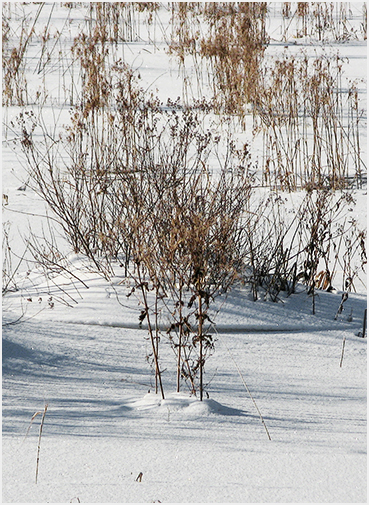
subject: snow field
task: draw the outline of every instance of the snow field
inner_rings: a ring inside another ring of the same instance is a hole
[[[76,496],[81,502],[224,502],[358,502],[366,500],[366,339],[359,339],[351,330],[312,330],[286,333],[219,333],[216,352],[207,365],[206,381],[210,379],[209,396],[202,404],[184,391],[175,394],[175,374],[171,365],[163,376],[166,399],[154,394],[145,358],[145,330],[33,321],[5,328],[3,340],[3,502],[68,502]],[[42,435],[38,484],[34,485],[39,417],[35,420],[26,439],[24,438],[33,413],[43,410],[45,402],[48,406]],[[263,416],[272,440],[268,438],[257,412],[242,382],[233,360],[235,360]],[[161,355],[163,368],[173,360],[172,351],[165,344]],[[346,339],[343,367],[339,366],[344,335]],[[135,481],[141,471],[142,482]]]
[[[83,503],[131,502],[140,503],[159,501],[163,503],[232,502],[314,502],[334,502],[342,503],[367,501],[361,484],[366,479],[365,459],[358,460],[356,455],[334,454],[335,468],[332,470],[332,455],[322,452],[304,453],[277,443],[272,444],[267,440],[259,442],[257,451],[246,447],[252,442],[245,442],[242,448],[220,445],[198,439],[196,434],[196,443],[190,440],[135,440],[100,438],[93,438],[88,442],[82,439],[50,439],[45,437],[41,451],[40,481],[37,485],[33,483],[34,471],[35,440],[29,441],[20,448],[9,440],[6,446],[7,452],[13,451],[17,457],[22,459],[22,467],[6,466],[4,476],[9,484],[3,490],[3,501],[16,501],[11,499],[16,492],[17,502],[77,502],[77,498]],[[135,480],[141,470],[143,474],[141,483]]]

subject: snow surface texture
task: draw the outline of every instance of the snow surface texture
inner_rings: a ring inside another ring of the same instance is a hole
[[[3,300],[3,375],[2,502],[38,502],[162,502],[366,502],[366,339],[359,338],[366,304],[365,290],[360,294],[350,294],[342,313],[334,320],[342,293],[318,293],[315,317],[311,316],[311,300],[304,290],[278,303],[251,301],[248,292],[235,289],[227,299],[220,296],[212,314],[218,334],[214,355],[207,361],[205,379],[209,396],[201,403],[183,387],[181,393],[175,393],[174,355],[169,343],[163,340],[160,354],[166,400],[154,393],[152,372],[145,358],[150,349],[145,328],[139,329],[138,318],[141,309],[134,297],[126,299],[127,287],[118,276],[108,283],[84,269],[81,257],[70,258],[73,271],[88,284],[88,290],[67,276],[53,278],[54,285],[46,284],[39,271],[20,272],[17,281],[20,291],[9,295]],[[12,222],[10,238],[13,250],[23,254],[22,235],[27,234],[29,222],[36,231],[41,230],[44,205],[31,190],[18,191],[24,181],[23,168],[8,145],[3,146],[3,191],[9,199],[3,218]],[[126,59],[139,69],[145,86],[158,88],[162,100],[180,96],[183,88],[177,72],[169,69],[169,57],[158,43],[154,53],[149,42],[142,40],[127,45]],[[352,40],[336,45],[349,66],[349,78],[360,79],[365,76],[366,45]],[[305,41],[280,42],[280,21],[271,8],[269,31],[273,39],[267,52],[277,54],[286,45],[291,53],[300,49]],[[356,191],[357,205],[351,214],[363,223],[366,218],[366,190]],[[38,484],[35,480],[41,414],[35,418],[26,437],[33,416],[48,404],[40,446]],[[50,26],[62,30],[65,25],[62,6],[56,3]],[[63,33],[70,42],[78,33],[78,24],[71,22]],[[265,421],[270,441],[244,383],[249,389]],[[322,49],[306,40],[306,51],[312,54]],[[58,111],[60,123],[66,122],[68,114],[66,109]],[[5,111],[7,121],[20,111],[16,108]],[[49,11],[44,9],[40,23],[46,25]],[[51,108],[47,121],[53,124],[55,109]],[[49,90],[53,99],[58,87],[56,82]],[[260,146],[253,144],[253,152],[260,152]],[[21,324],[12,324],[21,315]],[[32,213],[27,218],[18,212]],[[58,285],[66,290],[61,295]]]
[[[102,281],[99,291],[96,280],[94,293],[72,309],[49,309],[21,324],[5,326],[3,333],[3,502],[18,502],[119,502],[362,502],[366,500],[366,340],[356,336],[361,329],[360,315],[364,312],[365,298],[359,295],[349,297],[354,316],[352,322],[346,322],[347,309],[337,322],[334,317],[340,295],[321,293],[317,305],[318,315],[308,317],[312,302],[303,292],[292,297],[284,304],[254,303],[238,292],[229,298],[219,315],[216,350],[206,366],[209,397],[202,403],[185,392],[175,393],[174,355],[168,343],[163,343],[161,356],[166,399],[154,394],[153,379],[145,359],[149,347],[146,330],[139,329],[137,315],[121,308],[122,319],[118,321],[113,298],[106,298],[106,287]],[[38,484],[34,484],[40,419],[38,415],[25,437],[33,414],[44,409],[48,405],[41,443]],[[262,414],[271,437],[270,441],[236,367],[237,365]],[[342,340],[346,338],[343,362],[340,368]],[[94,311],[95,324],[91,325],[88,314]],[[242,330],[230,326],[230,321],[236,321]],[[257,326],[257,321],[268,322],[269,327]],[[75,323],[69,323],[71,312]],[[4,313],[5,323],[10,314]]]
[[[175,378],[163,374],[168,395],[164,401],[153,393],[145,361],[145,332],[129,329],[33,321],[20,325],[7,327],[3,335],[3,502],[68,502],[75,496],[82,502],[240,502],[365,502],[366,484],[366,340],[357,337],[348,329],[335,330],[282,333],[221,334],[207,370],[208,375],[214,374],[209,390],[211,398],[202,403],[185,393],[173,394]],[[24,439],[32,414],[44,408],[45,401],[48,405],[41,445],[38,485],[34,484],[39,421],[35,420],[28,437]],[[264,418],[272,439],[269,440],[231,358],[236,360]],[[343,366],[339,367],[343,336],[346,340]],[[135,481],[141,471],[142,482]]]

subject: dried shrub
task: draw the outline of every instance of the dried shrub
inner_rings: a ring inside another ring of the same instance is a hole
[[[301,59],[287,56],[274,62],[274,66],[266,70],[263,77],[264,83],[257,95],[254,104],[258,120],[255,127],[256,134],[263,134],[263,166],[262,183],[293,192],[300,187],[309,189],[326,187],[336,189],[345,188],[350,182],[349,175],[352,167],[355,171],[355,181],[361,187],[365,170],[365,165],[361,155],[359,128],[362,113],[360,109],[356,86],[352,85],[346,95],[341,92],[342,72],[342,60],[337,56],[333,62],[322,57],[316,58],[311,62],[305,57]]]

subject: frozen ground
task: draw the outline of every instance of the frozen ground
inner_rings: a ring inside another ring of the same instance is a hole
[[[19,291],[3,298],[3,374],[2,501],[23,503],[88,502],[290,502],[367,502],[366,411],[367,377],[366,339],[357,336],[361,330],[366,300],[365,278],[356,285],[359,294],[350,294],[342,314],[334,319],[343,293],[319,293],[316,316],[311,316],[311,301],[304,290],[278,303],[251,301],[247,291],[236,288],[226,300],[221,296],[213,313],[218,333],[214,355],[207,362],[205,380],[209,397],[201,403],[187,393],[185,384],[178,395],[175,391],[174,355],[168,342],[163,341],[160,350],[166,400],[154,394],[152,372],[145,358],[150,349],[146,331],[138,326],[139,305],[134,298],[126,299],[128,289],[117,276],[109,283],[83,269],[81,258],[71,258],[72,270],[86,282],[88,289],[77,282],[71,286],[68,276],[55,278],[52,286],[31,265],[17,277]],[[39,233],[45,206],[31,190],[19,191],[25,180],[24,168],[12,148],[10,131],[5,132],[8,142],[3,142],[3,192],[9,196],[2,219],[11,223],[10,237],[13,251],[22,255],[29,227]],[[170,67],[163,47],[141,40],[124,46],[125,59],[140,69],[144,85],[156,87],[162,100],[180,95],[183,89],[177,71]],[[330,44],[326,50],[347,56],[348,79],[366,79],[366,43],[353,40],[346,43]],[[267,52],[294,51],[306,44],[306,50],[313,53],[323,48],[300,39],[281,43],[280,22],[271,9],[269,30],[273,38]],[[46,74],[52,106],[46,104],[43,111],[49,125],[59,117],[59,126],[67,119],[67,110],[57,101],[59,72]],[[364,227],[366,220],[366,188],[356,191],[357,204],[350,213]],[[33,414],[41,411],[48,405],[42,435],[37,486],[35,478],[40,415],[36,417],[26,437]],[[64,30],[59,47],[66,47],[78,32],[80,14],[77,8],[68,29]],[[50,32],[64,28],[63,7],[57,3],[50,22]],[[244,383],[249,388],[270,432],[270,441]],[[52,3],[43,9],[39,26],[46,26]],[[12,107],[5,111],[4,121],[9,122],[20,110]],[[30,62],[38,63],[39,47],[32,45]],[[162,34],[168,34],[168,13],[164,13]],[[38,77],[32,69],[29,82]],[[354,18],[359,19],[355,3]]]
[[[149,346],[146,331],[139,329],[135,301],[125,308],[119,306],[102,281],[91,280],[91,292],[73,308],[47,308],[34,319],[30,307],[23,323],[5,326],[3,330],[3,502],[14,502],[147,502],[366,502],[366,339],[359,338],[365,302],[364,295],[350,296],[343,314],[335,321],[334,317],[341,298],[339,294],[320,293],[317,316],[311,317],[311,300],[302,292],[280,304],[251,302],[244,291],[236,291],[223,306],[217,320],[218,331],[216,349],[206,368],[209,398],[202,403],[185,392],[176,395],[172,349],[163,341],[161,354],[164,372],[165,401],[153,393],[152,375],[145,359]],[[48,406],[42,435],[38,484],[34,484],[40,417],[36,418],[27,437],[26,433],[33,414],[44,409],[45,402]],[[236,367],[236,363],[262,414],[271,437],[270,441]],[[14,302],[4,314],[4,323],[15,319]],[[346,338],[343,363],[340,368],[342,344]],[[346,320],[352,309],[353,322]],[[141,471],[143,481],[135,482]]]

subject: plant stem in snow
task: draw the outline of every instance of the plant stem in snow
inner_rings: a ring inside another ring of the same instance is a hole
[[[343,360],[344,354],[345,343],[346,337],[344,336],[342,344],[342,350],[340,363],[340,367],[342,367]]]
[[[137,267],[139,283],[144,303],[148,325],[148,329],[151,341],[154,358],[156,375],[159,381],[160,391],[161,391],[162,399],[165,399],[164,392],[162,384],[161,375],[158,362],[158,356],[153,333],[149,312],[149,308],[144,284],[142,281],[140,269],[140,265],[138,263]]]
[[[47,409],[48,408],[48,404],[45,404],[45,406],[42,417],[40,427],[38,442],[37,458],[36,465],[36,472],[35,481],[37,485],[38,473],[39,466],[40,452],[40,448],[42,432]]]
[[[182,312],[182,308],[183,303],[182,299],[183,287],[183,283],[181,278],[180,282],[179,293],[179,337],[178,346],[177,369],[177,392],[181,391],[180,390],[181,367],[181,349],[183,341],[182,337],[183,335],[183,324],[184,324]]]
[[[252,400],[261,420],[262,423],[266,431],[269,440],[271,440],[271,438],[268,430],[264,420],[254,398],[253,397],[249,389],[241,372],[228,347],[227,348],[227,349],[234,363],[242,381],[251,399]]]
[[[200,393],[200,401],[204,400],[203,399],[203,322],[202,301],[202,297],[199,291],[198,298],[198,305],[199,303],[198,310],[198,326],[199,348],[199,357],[200,375],[199,379],[200,385],[199,383]]]

